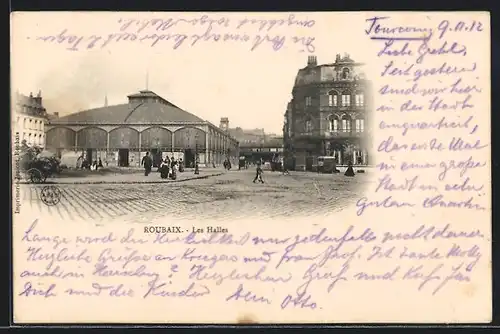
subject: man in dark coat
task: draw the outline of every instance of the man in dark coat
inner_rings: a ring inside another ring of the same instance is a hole
[[[262,177],[263,171],[260,164],[258,164],[256,170],[256,175],[253,181],[253,183],[257,183],[255,182],[258,181],[261,183],[265,183],[264,182]]]
[[[153,162],[150,156],[149,157],[149,152],[146,152],[146,156],[144,156],[142,160],[141,165],[143,165],[145,169],[145,176],[148,176],[151,171],[153,163]]]

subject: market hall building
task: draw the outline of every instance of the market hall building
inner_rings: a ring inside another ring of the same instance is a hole
[[[101,159],[105,166],[138,167],[147,151],[152,155],[154,166],[158,166],[162,158],[168,157],[183,158],[186,167],[193,167],[197,155],[200,167],[206,166],[221,165],[227,157],[236,163],[239,155],[237,141],[229,135],[227,128],[215,126],[209,122],[183,110],[150,90],[144,90],[128,96],[128,103],[109,106],[87,110],[50,120],[46,126],[46,148],[56,152],[60,157],[66,154],[81,155],[88,161],[95,161]]]

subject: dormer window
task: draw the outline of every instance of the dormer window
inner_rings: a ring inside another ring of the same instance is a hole
[[[342,79],[347,79],[349,78],[350,70],[348,68],[344,68],[342,71]]]

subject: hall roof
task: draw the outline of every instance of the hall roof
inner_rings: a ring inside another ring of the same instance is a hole
[[[50,121],[50,123],[63,124],[87,123],[100,124],[133,124],[179,122],[185,123],[188,122],[204,122],[204,120],[180,108],[153,92],[148,90],[143,90],[136,94],[128,95],[129,103],[102,107],[86,110],[57,118]]]

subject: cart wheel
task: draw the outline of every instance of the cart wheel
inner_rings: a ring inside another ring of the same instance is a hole
[[[28,170],[28,174],[30,179],[32,183],[42,183],[43,177],[41,171],[35,168],[31,168],[33,169]]]

